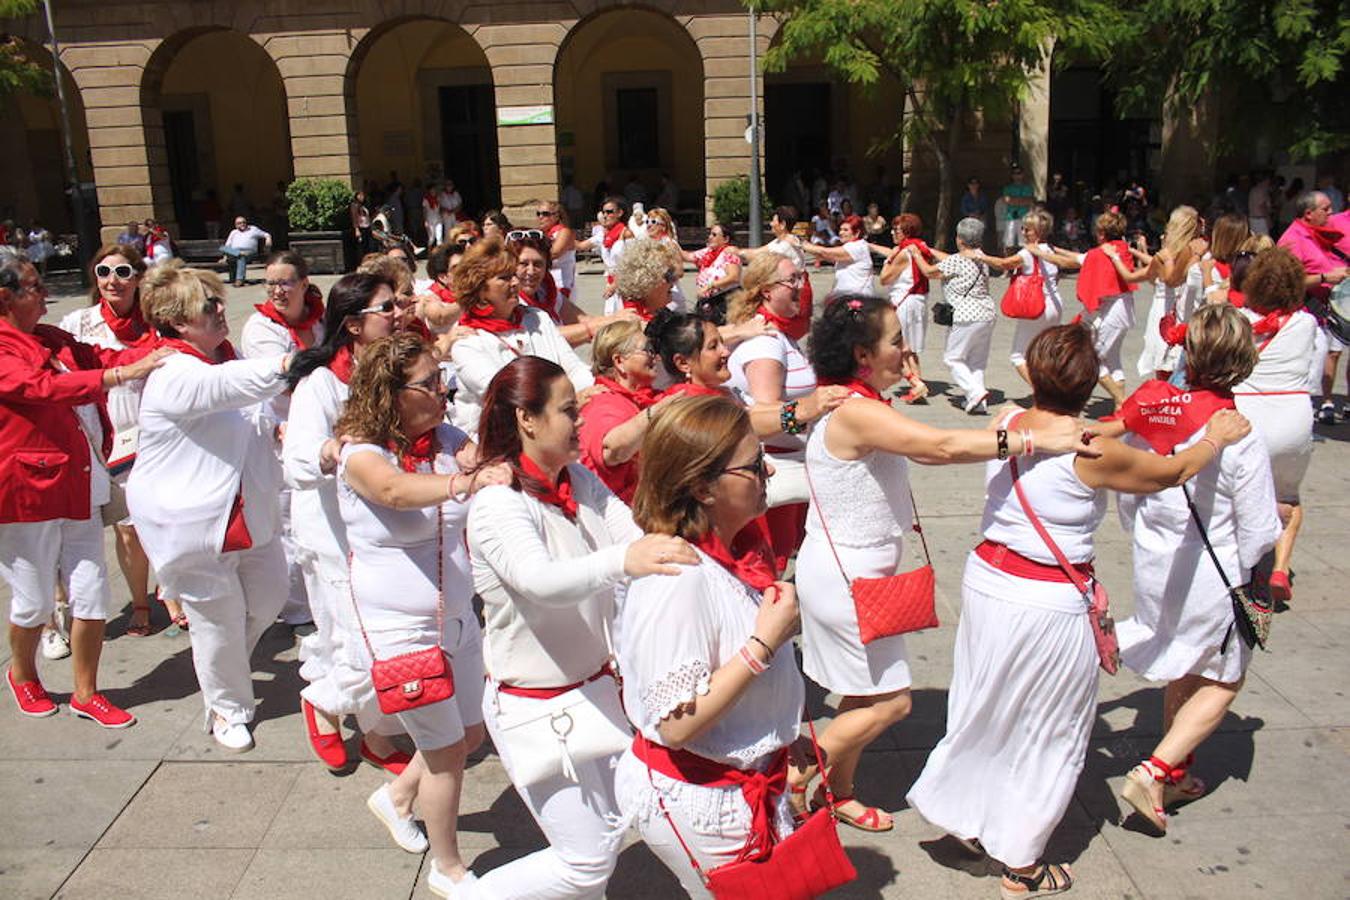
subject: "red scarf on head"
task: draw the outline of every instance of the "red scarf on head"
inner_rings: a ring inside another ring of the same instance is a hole
[[[603,386],[609,391],[624,397],[632,402],[641,410],[648,408],[661,399],[662,395],[649,386],[635,390],[626,387],[614,379],[604,376],[596,376],[595,383]]]
[[[624,299],[622,302],[622,308],[632,310],[637,313],[641,321],[645,323],[650,322],[654,315],[653,311],[647,309],[645,303],[640,300],[634,300]]]
[[[100,299],[99,305],[101,316],[119,342],[128,348],[135,346],[144,341],[150,332],[144,320],[142,311],[138,303],[133,303],[129,315],[119,316],[105,299]]]
[[[429,288],[430,292],[442,301],[448,304],[457,303],[457,299],[453,291],[448,287],[435,280],[433,280]]]
[[[551,483],[547,475],[528,455],[521,453],[517,459],[519,470],[526,477],[522,485],[526,492],[541,502],[559,509],[570,520],[575,521],[578,507],[577,503],[573,495],[569,469],[565,466],[560,470],[556,484]]]
[[[1343,232],[1338,229],[1326,226],[1315,226],[1301,219],[1294,221],[1293,225],[1302,227],[1314,240],[1320,249],[1329,254],[1335,249],[1337,245],[1345,236]]]
[[[829,383],[847,387],[852,392],[856,393],[865,398],[886,402],[881,393],[870,385],[856,378],[851,379],[830,381]]]
[[[712,396],[731,397],[730,392],[721,388],[713,388],[685,381],[673,384],[666,390],[662,396],[684,395],[689,396]]]
[[[753,520],[735,536],[729,549],[711,529],[692,543],[756,592],[762,593],[777,580],[777,573],[774,563],[774,555],[767,536],[767,529],[762,516]]]
[[[519,295],[523,303],[538,309],[548,314],[555,324],[562,324],[557,311],[557,304],[558,288],[550,274],[546,273],[538,289],[533,295],[522,290]],[[541,291],[544,295],[542,299],[538,296]]]
[[[350,344],[339,348],[329,362],[328,367],[343,384],[349,384],[355,364],[354,350]]]
[[[436,427],[433,427],[412,440],[406,451],[399,452],[397,446],[391,442],[387,448],[397,453],[400,466],[403,470],[410,473],[417,471],[418,464],[425,463],[434,467],[434,461],[440,450],[439,442],[436,435]]]
[[[490,305],[482,307],[471,307],[464,312],[459,321],[459,325],[496,334],[501,334],[515,331],[521,328],[524,313],[524,306],[518,304],[509,318],[503,319],[495,316]]]
[[[294,344],[300,349],[308,349],[312,344],[313,328],[319,323],[324,313],[324,305],[321,291],[315,285],[310,285],[304,297],[305,311],[303,318],[298,324],[292,324],[272,303],[270,299],[262,304],[255,305],[255,309],[266,318],[286,328]],[[300,332],[310,330],[311,338],[309,344],[303,339]]]
[[[764,317],[766,321],[776,326],[779,331],[794,340],[799,340],[808,333],[810,325],[809,317],[804,317],[800,314],[792,318],[785,318],[772,313],[766,305],[762,304],[755,313]]]
[[[1231,395],[1226,396],[1206,389],[1182,389],[1160,380],[1150,380],[1139,387],[1125,402],[1117,416],[1124,421],[1128,430],[1140,436],[1158,453],[1164,455],[1172,453],[1175,447],[1200,431],[1219,410],[1236,408]]]
[[[1128,284],[1122,280],[1110,258],[1105,255],[1104,244],[1088,250],[1078,277],[1076,289],[1078,299],[1089,312],[1096,312],[1104,298],[1137,290],[1137,284]],[[1128,248],[1123,239],[1107,242],[1116,248],[1123,266],[1129,271],[1133,271],[1133,261]]]
[[[927,276],[923,274],[912,254],[910,258],[912,282],[911,294],[926,295],[930,288]],[[898,247],[902,249],[912,247],[917,248],[918,253],[931,265],[934,261],[933,255],[924,241],[917,238],[903,238]]]
[[[237,355],[232,345],[228,340],[224,341],[217,347],[215,359],[209,358],[196,347],[187,341],[180,338],[167,338],[161,337],[156,340],[156,347],[169,347],[212,365],[237,359]]]
[[[602,243],[605,249],[610,249],[621,239],[626,225],[622,221],[612,226],[605,232]]]

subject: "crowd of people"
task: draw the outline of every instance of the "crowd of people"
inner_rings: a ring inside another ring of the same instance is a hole
[[[1164,737],[1127,776],[1121,798],[1160,835],[1174,806],[1205,797],[1192,760],[1239,693],[1252,652],[1226,586],[1289,603],[1300,486],[1311,450],[1314,392],[1329,343],[1318,305],[1345,278],[1350,226],[1321,192],[1306,195],[1277,247],[1234,212],[1209,224],[1190,206],[1173,210],[1158,250],[1124,241],[1129,222],[1118,210],[1098,214],[1089,250],[1056,245],[1054,215],[1028,197],[1009,256],[985,254],[983,218],[962,218],[951,254],[928,245],[918,215],[895,216],[884,244],[863,216],[843,216],[836,245],[796,234],[796,209],[775,209],[768,246],[741,250],[719,224],[695,252],[678,245],[670,210],[606,195],[590,236],[577,236],[560,201],[535,202],[533,227],[517,227],[495,210],[473,223],[450,208],[424,274],[402,241],[370,254],[322,295],[299,254],[278,252],[266,260],[266,294],[232,346],[220,277],[170,261],[154,265],[130,239],[94,254],[90,304],[49,326],[43,277],[22,253],[0,254],[0,575],[11,588],[9,689],[21,714],[43,718],[59,711],[37,671],[44,627],[68,643],[76,678],[69,711],[109,729],[136,723],[99,688],[98,659],[112,603],[101,529],[110,524],[133,602],[127,635],[147,635],[156,596],[189,637],[207,733],[229,752],[254,747],[250,653],[273,622],[300,623],[300,707],[313,755],[334,772],[364,761],[389,775],[366,805],[402,850],[431,854],[429,888],[440,897],[600,897],[631,827],[692,896],[708,896],[707,873],[820,838],[817,828],[786,844],[819,811],[864,832],[893,830],[895,798],[859,797],[854,783],[868,745],[909,714],[915,667],[902,628],[878,629],[857,601],[861,583],[910,569],[907,535],[919,523],[910,465],[984,465],[985,500],[978,543],[965,559],[945,734],[905,799],[918,814],[1001,867],[1003,898],[1061,893],[1074,883],[1068,867],[1043,855],[1084,767],[1102,667],[1111,672],[1093,542],[1114,490],[1136,562],[1134,615],[1117,629],[1122,664],[1164,687]],[[924,425],[891,401],[928,402],[918,363],[930,325],[947,328],[945,358],[968,414],[989,413],[986,369],[996,320],[990,272],[1013,272],[1013,366],[1031,388],[1030,408],[1005,407],[968,429]],[[466,758],[488,737],[548,846],[485,872],[470,872],[456,838]],[[1121,343],[1135,323],[1133,291],[1154,287],[1140,387],[1128,393]],[[591,249],[604,261],[605,312],[588,315],[578,303],[575,253]],[[841,700],[823,728],[808,727],[803,676]],[[806,273],[811,259],[834,263],[834,290],[818,303]],[[1098,387],[1112,396],[1113,415],[1091,422],[1084,412]],[[1077,268],[1075,320],[1058,278]],[[695,298],[678,290],[685,264],[697,267]],[[359,760],[349,759],[343,726],[359,729]],[[71,624],[52,621],[63,596]],[[369,227],[353,203],[354,234]]]

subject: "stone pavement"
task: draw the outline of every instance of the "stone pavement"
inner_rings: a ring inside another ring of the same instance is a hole
[[[64,715],[36,722],[19,716],[6,692],[0,708],[0,898],[319,898],[326,900],[426,897],[425,859],[399,851],[363,805],[383,777],[367,765],[334,777],[309,756],[298,711],[295,649],[285,628],[269,631],[255,658],[257,749],[240,757],[223,753],[204,732],[187,636],[125,637],[127,594],[108,546],[118,612],[109,624],[101,680],[111,698],[135,710],[140,724],[124,731],[104,731]],[[1166,839],[1151,838],[1131,822],[1122,828],[1116,792],[1129,768],[1150,749],[1160,732],[1160,690],[1128,673],[1102,678],[1098,719],[1077,794],[1046,855],[1072,864],[1077,882],[1071,896],[1085,898],[1350,897],[1350,706],[1346,691],[1350,642],[1350,556],[1345,536],[1350,520],[1350,424],[1323,429],[1303,491],[1308,512],[1296,552],[1295,602],[1275,620],[1272,653],[1257,655],[1242,693],[1218,733],[1201,749],[1195,771],[1211,785],[1210,795],[1177,813]],[[999,887],[993,868],[963,856],[953,843],[906,808],[903,797],[943,730],[963,557],[974,544],[983,497],[979,467],[913,467],[913,483],[937,567],[941,627],[910,640],[914,677],[914,713],[875,743],[861,765],[858,794],[896,813],[897,829],[881,836],[840,829],[860,878],[835,896],[993,898]],[[542,846],[542,839],[492,754],[484,750],[467,771],[460,824],[465,859],[480,873]],[[680,897],[675,880],[639,842],[626,847],[607,895],[615,899]],[[1130,547],[1112,514],[1099,533],[1099,567],[1121,619],[1132,610]],[[1006,361],[1012,328],[999,323],[988,383],[1021,401],[1028,393]],[[948,426],[982,425],[938,395],[929,406],[905,409],[920,420]],[[933,327],[923,359],[936,393],[942,390],[941,329]],[[229,290],[234,333],[262,292],[256,287]],[[58,701],[70,690],[69,660],[39,664]],[[83,300],[70,296],[53,304],[52,319]],[[1138,326],[1126,347],[1132,363],[1142,340]],[[595,296],[598,278],[586,275],[581,293]],[[818,297],[829,289],[829,274],[815,275]],[[825,698],[815,694],[812,710],[826,717]],[[1141,320],[1149,302],[1146,288],[1137,300]]]

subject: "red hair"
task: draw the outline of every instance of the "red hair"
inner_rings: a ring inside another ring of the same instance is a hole
[[[922,219],[915,213],[904,213],[894,217],[891,224],[893,228],[898,228],[905,238],[921,238],[923,225]]]
[[[864,233],[864,227],[862,218],[855,214],[846,217],[842,219],[840,225],[847,225],[851,227],[856,238],[861,238]]]

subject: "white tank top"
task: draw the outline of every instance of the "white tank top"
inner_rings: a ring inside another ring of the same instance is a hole
[[[832,543],[841,547],[868,547],[896,543],[912,525],[913,512],[908,476],[908,460],[897,454],[875,451],[857,460],[841,460],[830,453],[824,442],[832,412],[821,418],[812,430],[806,446],[806,461],[814,494],[806,520],[806,533],[825,540],[820,519],[822,510]]]

